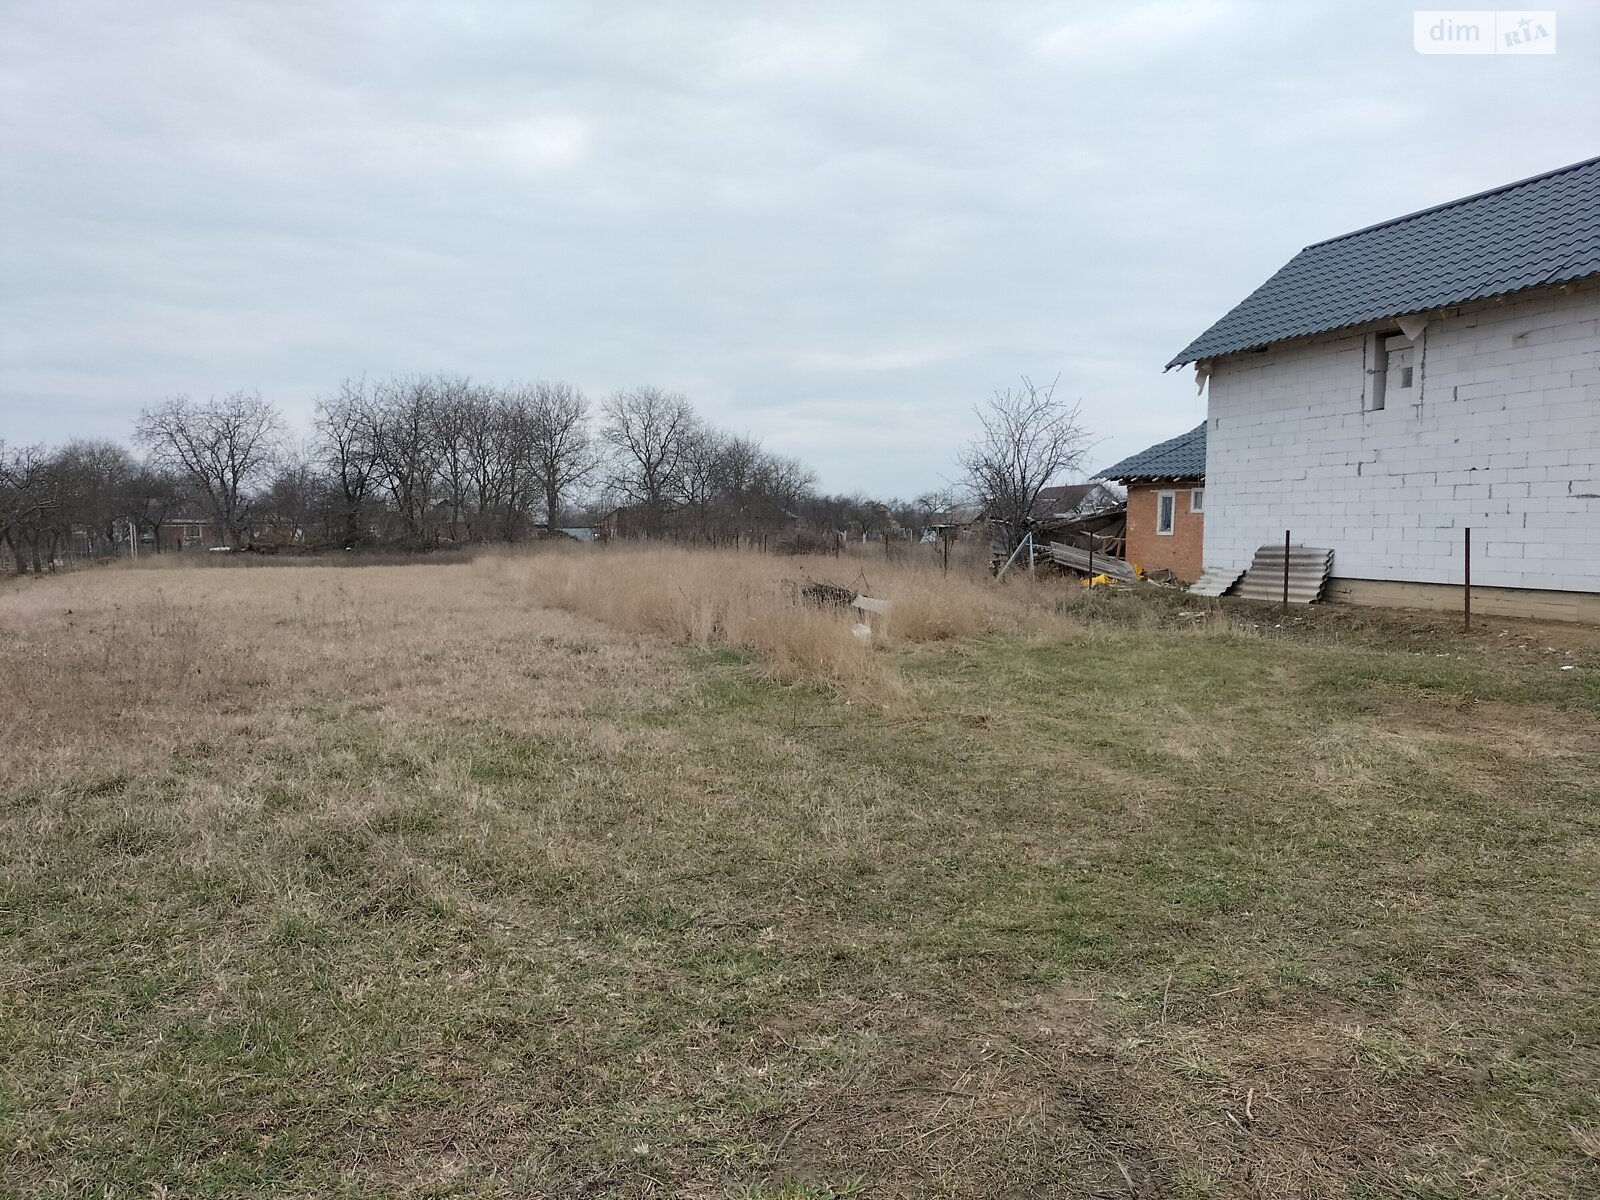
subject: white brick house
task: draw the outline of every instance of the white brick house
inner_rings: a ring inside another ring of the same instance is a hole
[[[1206,568],[1243,569],[1259,546],[1280,541],[1288,529],[1297,543],[1334,549],[1333,597],[1413,604],[1457,605],[1464,564],[1464,529],[1471,527],[1475,605],[1500,611],[1600,617],[1600,158],[1310,247],[1168,365],[1193,362],[1208,387]]]

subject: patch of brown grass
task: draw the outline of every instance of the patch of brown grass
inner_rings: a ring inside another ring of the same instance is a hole
[[[578,548],[490,560],[489,569],[533,602],[595,618],[615,628],[656,635],[706,649],[723,646],[758,654],[779,678],[809,677],[840,685],[885,680],[875,646],[959,638],[1045,619],[1063,588],[1021,577],[1000,583],[966,569],[943,574],[932,559],[787,558],[733,551],[623,545],[604,549]],[[891,603],[889,614],[871,619],[872,638],[857,636],[856,625],[870,621],[855,609],[819,609],[800,600],[798,587],[821,579]]]

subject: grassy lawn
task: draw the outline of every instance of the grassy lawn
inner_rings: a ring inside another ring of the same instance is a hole
[[[850,689],[772,677],[756,654],[645,636],[529,602],[532,564],[101,572],[0,589],[0,1194],[24,1196],[454,1196],[1563,1197],[1600,1194],[1600,667],[1592,638],[1498,623],[1465,640],[1439,622],[1309,617],[1283,630],[1110,598],[975,635],[881,646],[884,680]]]

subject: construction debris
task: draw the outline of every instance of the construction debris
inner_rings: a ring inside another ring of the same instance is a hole
[[[1334,550],[1295,545],[1288,548],[1288,586],[1287,597],[1290,603],[1309,604],[1321,598],[1332,570]],[[1281,601],[1284,597],[1284,579],[1285,547],[1281,544],[1269,544],[1258,549],[1250,567],[1233,589],[1232,594],[1242,598],[1260,601]]]
[[[853,629],[855,636],[862,638],[870,638],[876,633],[886,632],[888,616],[891,608],[891,602],[858,594],[852,602],[853,606],[863,614],[866,620],[855,625]],[[877,618],[878,628],[874,628],[874,618]]]
[[[1103,552],[1111,557],[1122,557],[1125,553],[1126,524],[1127,520],[1126,505],[1122,504],[1090,514],[1065,518],[1053,517],[1035,521],[1033,531],[1039,543],[1056,543],[1086,549],[1092,544],[1097,554]]]
[[[791,595],[796,601],[816,608],[843,610],[848,609],[855,601],[857,594],[853,589],[825,581],[808,581],[803,583],[786,579],[785,583]]]
[[[1050,542],[1044,548],[1049,558],[1058,565],[1083,575],[1090,575],[1091,567],[1095,575],[1103,574],[1116,582],[1130,583],[1137,582],[1140,578],[1137,568],[1124,560],[1061,543]]]
[[[1207,567],[1202,574],[1188,589],[1191,594],[1206,597],[1220,597],[1235,585],[1244,573],[1242,568]]]

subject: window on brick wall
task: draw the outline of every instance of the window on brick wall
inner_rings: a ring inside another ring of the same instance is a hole
[[[1160,535],[1170,535],[1174,533],[1176,507],[1176,493],[1172,491],[1157,492],[1156,533]]]
[[[1202,514],[1204,510],[1204,488],[1194,488],[1189,491],[1189,511],[1193,514]]]

